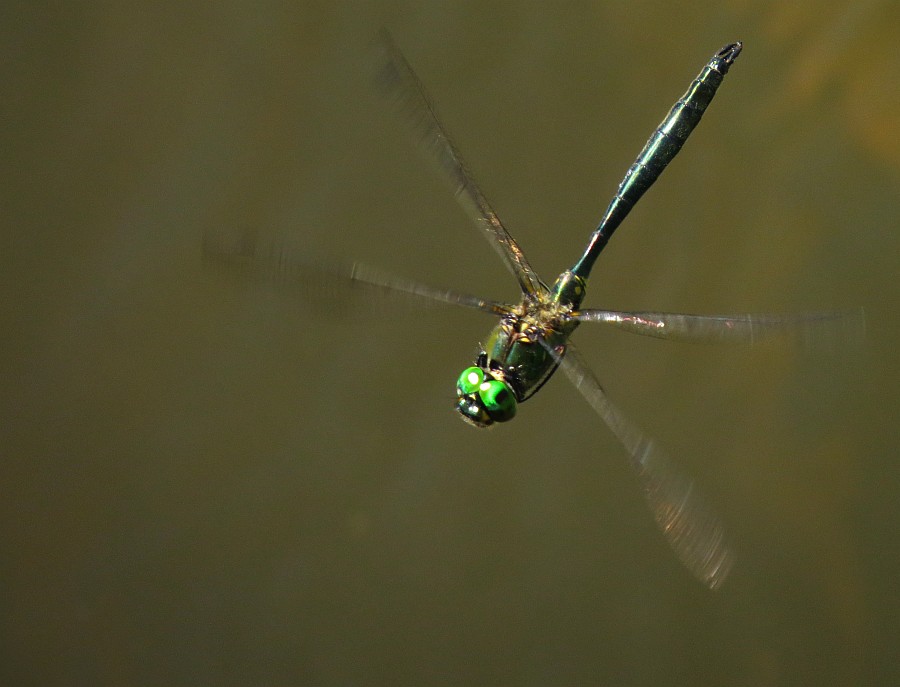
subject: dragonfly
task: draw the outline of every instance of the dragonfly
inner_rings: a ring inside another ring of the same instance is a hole
[[[519,303],[504,303],[397,277],[357,263],[344,278],[354,284],[423,301],[466,307],[498,318],[473,362],[457,377],[455,407],[462,419],[478,429],[509,422],[518,414],[519,406],[535,394],[560,369],[625,448],[660,531],[688,572],[711,589],[720,588],[736,560],[722,521],[706,503],[693,481],[682,472],[662,448],[614,405],[570,338],[582,323],[603,323],[632,333],[674,341],[752,343],[791,331],[807,332],[810,328],[847,317],[847,312],[746,315],[701,315],[655,312],[628,312],[582,308],[592,267],[618,226],[681,149],[707,109],[725,77],[742,51],[742,42],[730,43],[713,55],[659,124],[625,175],[580,258],[551,284],[540,279],[517,243],[487,201],[449,135],[423,85],[390,35],[383,30],[376,41],[380,55],[378,81],[384,93],[396,103],[422,148],[451,183],[456,196],[516,280],[522,293]],[[281,242],[268,243],[249,231],[232,241],[209,233],[204,239],[205,253],[217,259],[260,269],[277,280],[310,273],[301,256]]]

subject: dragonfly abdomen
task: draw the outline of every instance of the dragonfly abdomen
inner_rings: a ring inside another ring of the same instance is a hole
[[[597,257],[613,233],[634,205],[651,186],[680,150],[708,107],[729,68],[741,51],[743,45],[738,42],[728,45],[714,55],[656,129],[624,177],[597,228],[591,237],[585,253],[571,271],[586,280]]]
[[[665,168],[675,157],[699,122],[714,96],[736,54],[732,54],[729,62],[720,56],[726,49],[740,51],[740,43],[725,49],[713,57],[684,94],[674,105],[648,141],[621,183],[614,200],[627,205],[626,213],[656,180]]]

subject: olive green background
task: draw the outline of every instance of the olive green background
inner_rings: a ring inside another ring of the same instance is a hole
[[[897,462],[900,136],[900,7],[896,2],[647,2],[200,3],[6,2],[0,12],[2,148],[0,510],[0,684],[21,685],[897,685],[900,482]],[[370,86],[370,42],[381,25],[390,29],[423,79],[483,189],[541,274],[550,279],[576,259],[623,174],[652,130],[714,51],[739,38],[746,46],[693,138],[615,236],[594,270],[587,306],[713,313],[866,308],[867,332],[861,345],[830,338],[806,347],[783,342],[744,350],[668,343],[585,326],[575,336],[611,397],[676,456],[728,523],[739,561],[722,591],[709,593],[683,570],[656,529],[619,445],[565,379],[553,379],[510,425],[479,433],[454,417],[452,385],[492,323],[480,314],[237,281],[203,264],[204,231],[252,228],[290,234],[316,263],[353,258],[417,279],[502,299],[516,298],[515,283]]]

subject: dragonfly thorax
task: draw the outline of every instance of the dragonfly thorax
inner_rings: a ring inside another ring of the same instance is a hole
[[[464,420],[478,427],[485,427],[510,420],[515,416],[518,403],[530,397],[546,382],[556,369],[564,353],[567,340],[579,323],[570,314],[580,305],[585,293],[585,281],[571,272],[564,272],[551,289],[545,288],[541,291],[525,296],[519,305],[509,309],[488,337],[487,344],[472,367],[466,368],[458,379],[456,408]]]
[[[511,335],[522,340],[537,341],[539,337],[555,332],[571,331],[575,322],[569,317],[580,305],[584,298],[586,290],[585,280],[570,271],[566,271],[560,275],[552,288],[526,298],[503,319],[501,326],[505,327]]]

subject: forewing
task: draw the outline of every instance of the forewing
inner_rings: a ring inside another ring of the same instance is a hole
[[[322,290],[335,291],[348,287],[359,287],[387,294],[414,298],[423,303],[442,303],[475,309],[497,315],[508,312],[509,307],[504,304],[398,277],[360,263],[355,263],[346,267],[326,266],[309,262],[302,248],[290,244],[284,237],[267,236],[254,231],[239,232],[206,232],[203,243],[204,257],[211,262],[223,265],[253,278],[272,282],[297,284],[313,297]]]
[[[648,312],[628,312],[588,309],[573,313],[570,317],[582,322],[600,322],[637,334],[675,341],[713,343],[754,344],[778,337],[796,338],[808,344],[820,341],[848,342],[862,336],[865,329],[864,314],[862,308],[854,310],[782,314],[695,315],[691,314]]]
[[[384,93],[395,100],[417,139],[420,146],[435,163],[451,184],[459,202],[476,223],[518,281],[524,294],[533,295],[541,291],[543,287],[518,245],[500,221],[469,172],[461,156],[438,118],[436,111],[423,86],[407,61],[386,30],[381,30],[377,41],[383,62],[379,71],[379,83]]]

